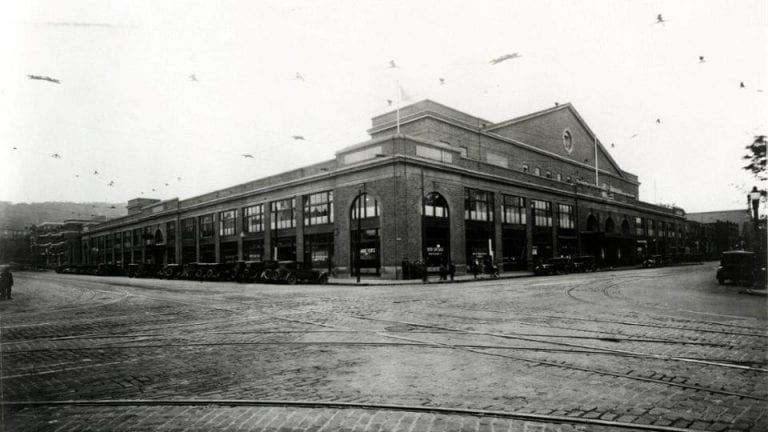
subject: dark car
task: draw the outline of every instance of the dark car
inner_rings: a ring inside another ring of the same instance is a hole
[[[230,281],[234,280],[235,268],[235,263],[195,263],[195,269],[194,278],[198,280],[217,281]]]
[[[650,255],[643,261],[642,266],[645,268],[664,266],[666,264],[663,256],[661,255]]]
[[[272,274],[273,271],[279,267],[277,261],[239,261],[235,264],[234,271],[234,280],[238,282],[258,282],[264,280],[264,278]]]
[[[273,281],[294,284],[298,282],[304,282],[324,284],[328,282],[329,275],[327,271],[323,270],[314,269],[305,263],[289,261],[290,262],[281,262],[279,268],[275,271],[276,275],[273,277]]]
[[[179,278],[182,272],[182,266],[178,264],[168,264],[162,269],[160,273],[160,277],[166,279],[174,279]]]
[[[735,284],[742,284],[747,286],[760,285],[765,286],[765,265],[759,266],[756,254],[752,252],[744,251],[729,251],[722,253],[720,266],[717,268],[716,277],[718,283],[722,285],[728,282]]]
[[[572,258],[572,270],[575,272],[593,272],[597,270],[596,260],[594,256],[579,256]]]
[[[120,276],[124,275],[123,269],[115,265],[109,264],[99,264],[96,269],[95,274],[101,276]]]
[[[133,263],[127,265],[126,273],[129,277],[140,278],[148,278],[157,277],[158,271],[162,269],[159,265],[147,263]]]
[[[538,264],[534,268],[534,275],[545,275],[564,274],[569,273],[572,269],[572,263],[570,258],[564,257],[557,257],[548,259]]]

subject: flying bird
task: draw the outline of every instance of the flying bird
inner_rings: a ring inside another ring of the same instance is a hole
[[[304,77],[298,72],[297,72],[295,76],[295,80],[301,81],[305,81]]]
[[[745,88],[745,84],[742,82],[744,81],[740,82],[740,88]]]
[[[656,122],[657,124],[661,124],[661,120],[658,118],[657,117]]]
[[[630,139],[636,138],[639,134],[640,133],[636,133],[632,135]]]
[[[181,177],[177,177],[177,181],[181,181]]]
[[[243,154],[242,157],[247,158],[254,158],[253,155],[249,154]]]
[[[559,106],[559,102],[554,102],[554,106],[557,106],[555,107]]]
[[[490,62],[493,66],[504,61],[521,57],[516,51],[515,53],[509,54],[504,55],[491,60]]]
[[[51,155],[52,158],[57,159],[61,159],[61,156],[57,153],[55,153]]]
[[[99,173],[96,169],[93,174],[95,175],[99,175]]]
[[[78,178],[79,178],[79,174],[76,174],[75,177]]]
[[[398,68],[398,67],[394,60],[390,60],[389,63],[389,68]]]
[[[110,181],[108,184],[108,186],[112,187],[113,185],[114,187],[114,181]]]
[[[392,105],[393,101],[389,99],[387,99],[387,103],[389,107],[390,106]]]
[[[291,137],[295,140],[305,140],[305,138],[303,136],[299,135],[295,135]]]
[[[167,188],[169,185],[169,183],[164,183],[164,184]]]
[[[52,78],[47,76],[29,75],[28,76],[29,78],[33,80],[42,80],[60,84],[60,80]]]
[[[152,188],[152,192],[155,192],[155,190],[156,189]]]
[[[444,85],[445,83],[445,79],[441,77],[440,79],[439,77],[440,85]]]
[[[615,146],[615,144],[613,143],[611,143],[611,148],[614,148]]]
[[[14,145],[13,150],[17,150],[17,146],[16,148]]]
[[[657,19],[656,23],[658,24],[661,23],[665,23],[665,21],[662,16],[662,14],[658,14],[656,19]]]
[[[704,63],[705,61],[705,60],[704,56],[699,56],[699,63]]]
[[[195,74],[191,74],[189,77],[190,81],[192,81],[197,82],[198,80]]]

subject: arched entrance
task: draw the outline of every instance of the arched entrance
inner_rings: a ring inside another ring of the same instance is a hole
[[[443,196],[437,192],[432,192],[423,198],[422,217],[422,245],[423,255],[429,272],[438,272],[441,264],[448,264],[450,261],[450,231],[449,208],[447,202]]]
[[[351,274],[380,274],[381,260],[379,231],[380,227],[379,215],[380,211],[378,200],[363,191],[354,199],[350,208],[350,231],[351,251],[350,262]]]

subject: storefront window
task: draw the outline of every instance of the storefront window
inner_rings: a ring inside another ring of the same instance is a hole
[[[195,218],[189,218],[181,220],[182,234],[182,240],[195,240]]]
[[[333,210],[333,191],[328,191],[304,196],[304,223],[306,226],[334,223]]]
[[[525,198],[511,195],[503,195],[502,212],[502,222],[506,224],[526,224],[526,219]]]
[[[219,236],[232,236],[236,234],[236,210],[228,210],[230,211],[219,212]]]
[[[283,229],[295,227],[295,198],[283,199],[285,200],[275,201],[270,203],[271,209],[271,221],[270,225],[272,229]]]
[[[201,238],[210,238],[214,236],[213,214],[208,214],[210,215],[199,216],[200,230],[200,234]]]
[[[563,229],[572,229],[575,227],[574,214],[574,207],[570,205],[562,204],[558,204],[558,226]]]
[[[551,202],[546,201],[536,200],[532,200],[534,217],[534,226],[541,227],[552,227],[553,223]]]
[[[493,221],[493,193],[475,189],[465,188],[465,220],[482,221]]]
[[[369,195],[367,194],[363,194],[354,200],[352,207],[352,219],[354,220],[358,219],[358,214],[360,213],[363,219],[379,216],[379,208],[378,201]]]
[[[249,233],[255,233],[264,231],[264,224],[263,220],[264,212],[264,207],[263,203],[258,205],[252,206],[244,208],[244,232]]]
[[[444,218],[448,218],[448,206],[446,201],[443,196],[438,193],[433,192],[426,197],[424,201],[424,215],[429,217]]]

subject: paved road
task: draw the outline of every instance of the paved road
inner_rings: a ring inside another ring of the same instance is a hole
[[[768,383],[766,298],[740,294],[737,287],[716,285],[712,263],[696,266],[449,284],[353,287],[244,285],[17,272],[13,301],[0,303],[2,430],[178,430],[521,431],[624,430],[628,426],[708,430],[768,430]]]

